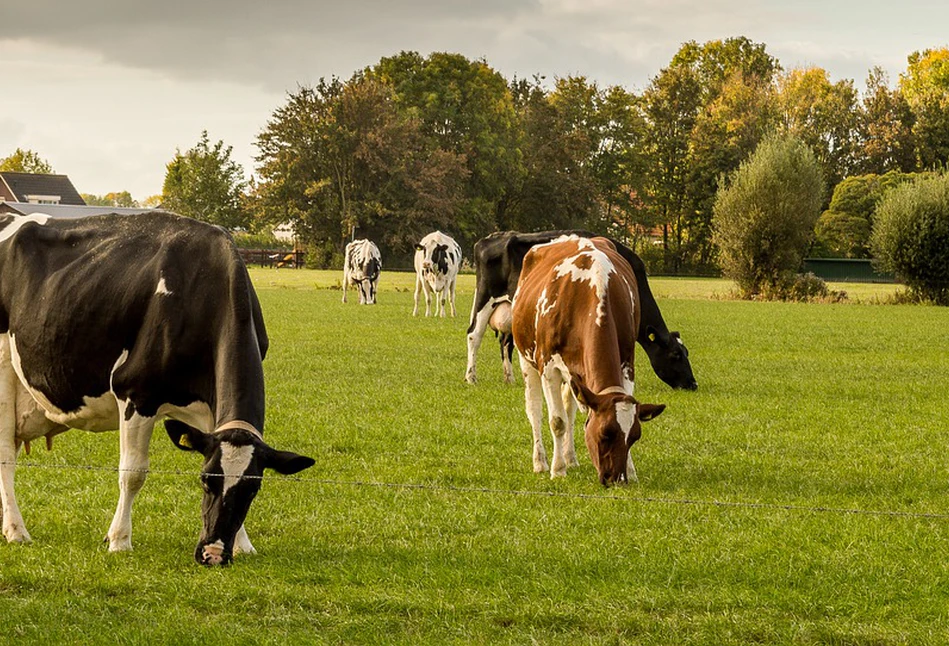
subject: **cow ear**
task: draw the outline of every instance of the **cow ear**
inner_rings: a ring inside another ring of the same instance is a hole
[[[649,341],[655,343],[659,345],[666,345],[658,329],[653,326],[649,325],[646,329],[647,337]]]
[[[420,244],[416,243],[415,245],[415,249],[421,251],[425,250],[424,249],[424,246]]]
[[[167,434],[175,446],[181,450],[190,451],[196,451],[204,454],[209,444],[210,439],[205,433],[186,424],[177,420],[167,419],[164,423]]]
[[[263,466],[274,470],[284,475],[291,475],[297,473],[314,465],[316,461],[311,458],[287,451],[272,450],[268,452],[263,461]]]
[[[665,404],[655,404],[643,403],[638,406],[638,419],[641,421],[649,421],[660,415],[665,410],[666,406]]]
[[[582,378],[577,374],[572,374],[570,384],[572,391],[577,399],[584,407],[596,409],[595,402],[597,396],[590,390],[586,386]]]

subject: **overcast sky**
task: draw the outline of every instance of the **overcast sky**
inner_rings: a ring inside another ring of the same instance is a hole
[[[20,147],[35,150],[59,173],[68,174],[80,192],[99,194],[127,189],[138,200],[160,192],[167,163],[177,150],[194,146],[205,128],[212,142],[224,140],[248,175],[254,170],[255,137],[289,92],[328,76],[348,78],[354,71],[403,50],[457,52],[473,59],[483,58],[507,79],[541,74],[549,78],[580,74],[602,85],[620,84],[638,92],[666,65],[682,43],[743,36],[764,44],[785,68],[815,65],[827,69],[833,81],[852,78],[861,90],[870,67],[883,66],[894,84],[912,51],[949,45],[949,3],[944,0],[431,0],[89,0],[0,0],[0,158]]]

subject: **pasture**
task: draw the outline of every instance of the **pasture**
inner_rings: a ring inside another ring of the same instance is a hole
[[[375,307],[340,304],[339,272],[253,270],[272,344],[267,360],[268,443],[315,457],[317,465],[294,478],[268,474],[246,524],[259,555],[241,556],[227,569],[195,566],[191,556],[200,527],[199,458],[174,449],[159,426],[152,441],[152,473],[136,502],[132,553],[110,554],[102,542],[117,500],[118,435],[73,431],[57,438],[52,453],[37,445],[17,470],[17,497],[34,541],[30,546],[0,544],[0,634],[5,642],[71,643],[716,644],[940,644],[949,642],[949,399],[949,311],[932,307],[860,304],[818,305],[737,302],[713,297],[730,289],[724,281],[653,279],[652,285],[669,328],[683,332],[700,390],[675,393],[658,380],[638,352],[636,397],[669,405],[632,450],[640,481],[625,488],[602,489],[577,431],[580,466],[556,482],[531,470],[531,434],[523,408],[523,385],[503,385],[496,341],[487,335],[479,356],[479,384],[464,384],[465,337],[474,276],[460,276],[457,319],[411,318],[413,275],[383,272]],[[893,288],[847,286],[870,302]]]

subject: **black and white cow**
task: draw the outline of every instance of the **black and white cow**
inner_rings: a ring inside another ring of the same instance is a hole
[[[266,467],[289,475],[313,465],[313,459],[270,447],[263,439],[265,397],[262,364],[268,341],[257,296],[231,237],[219,228],[168,213],[156,212],[139,215],[105,215],[63,221],[37,214],[25,216],[0,215],[0,486],[3,534],[11,543],[30,540],[14,495],[14,468],[20,446],[71,428],[97,432],[119,429],[119,502],[107,536],[110,551],[131,550],[131,512],[133,500],[144,483],[149,464],[149,446],[155,423],[166,417],[165,427],[177,447],[200,452],[204,457],[201,481],[205,492],[202,505],[203,526],[194,556],[202,564],[227,564],[235,552],[254,552],[243,524]]]
[[[417,316],[420,292],[424,292],[425,304],[425,317],[429,316],[431,300],[433,293],[435,298],[435,315],[445,316],[445,301],[450,299],[452,317],[456,315],[455,304],[455,295],[456,281],[462,258],[461,248],[455,240],[439,231],[436,231],[425,236],[416,246],[414,261],[416,280],[413,316]]]
[[[496,232],[478,241],[474,248],[474,261],[476,272],[476,288],[467,336],[468,354],[465,380],[475,384],[477,352],[496,308],[509,308],[519,280],[524,257],[533,246],[546,243],[565,235],[578,235],[584,237],[597,237],[591,232],[570,230],[530,233]],[[649,287],[644,263],[634,252],[615,240],[611,240],[619,254],[630,264],[639,286],[639,302],[641,317],[636,340],[644,349],[657,376],[671,387],[695,391],[697,385],[690,363],[688,351],[677,332],[669,331]],[[513,375],[510,360],[514,345],[511,335],[501,332],[500,337],[505,379],[511,382]]]
[[[358,239],[347,244],[344,253],[343,284],[342,302],[347,303],[347,287],[351,284],[359,287],[359,304],[375,304],[378,279],[382,266],[381,255],[377,246],[368,239]]]

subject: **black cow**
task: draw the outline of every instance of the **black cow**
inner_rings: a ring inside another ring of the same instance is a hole
[[[478,350],[495,308],[510,302],[516,290],[524,258],[530,248],[566,235],[593,237],[599,235],[585,231],[564,230],[530,233],[522,233],[510,231],[493,233],[478,241],[474,248],[474,261],[476,272],[476,288],[469,327],[467,333],[468,357],[465,379],[470,383],[476,382],[476,359]],[[633,251],[615,240],[611,240],[619,253],[631,266],[639,286],[639,305],[642,313],[636,340],[645,351],[657,376],[671,387],[692,390],[697,388],[687,350],[678,333],[669,331],[649,287],[644,263]],[[506,379],[513,379],[510,363],[513,349],[513,338],[502,330],[500,334],[502,360]]]
[[[110,551],[131,550],[131,511],[133,499],[144,483],[149,463],[148,450],[155,422],[166,417],[166,430],[178,447],[203,453],[203,527],[194,557],[201,564],[227,564],[235,552],[254,552],[243,526],[250,504],[260,488],[265,467],[290,475],[313,465],[312,458],[273,449],[262,440],[265,402],[262,363],[268,342],[259,303],[245,267],[229,235],[221,229],[169,213],[156,212],[139,215],[105,215],[63,221],[36,214],[27,217],[0,215],[0,488],[3,498],[3,533],[10,542],[30,541],[14,496],[13,474],[20,445],[73,427],[93,431],[120,430],[119,502],[107,536]]]

